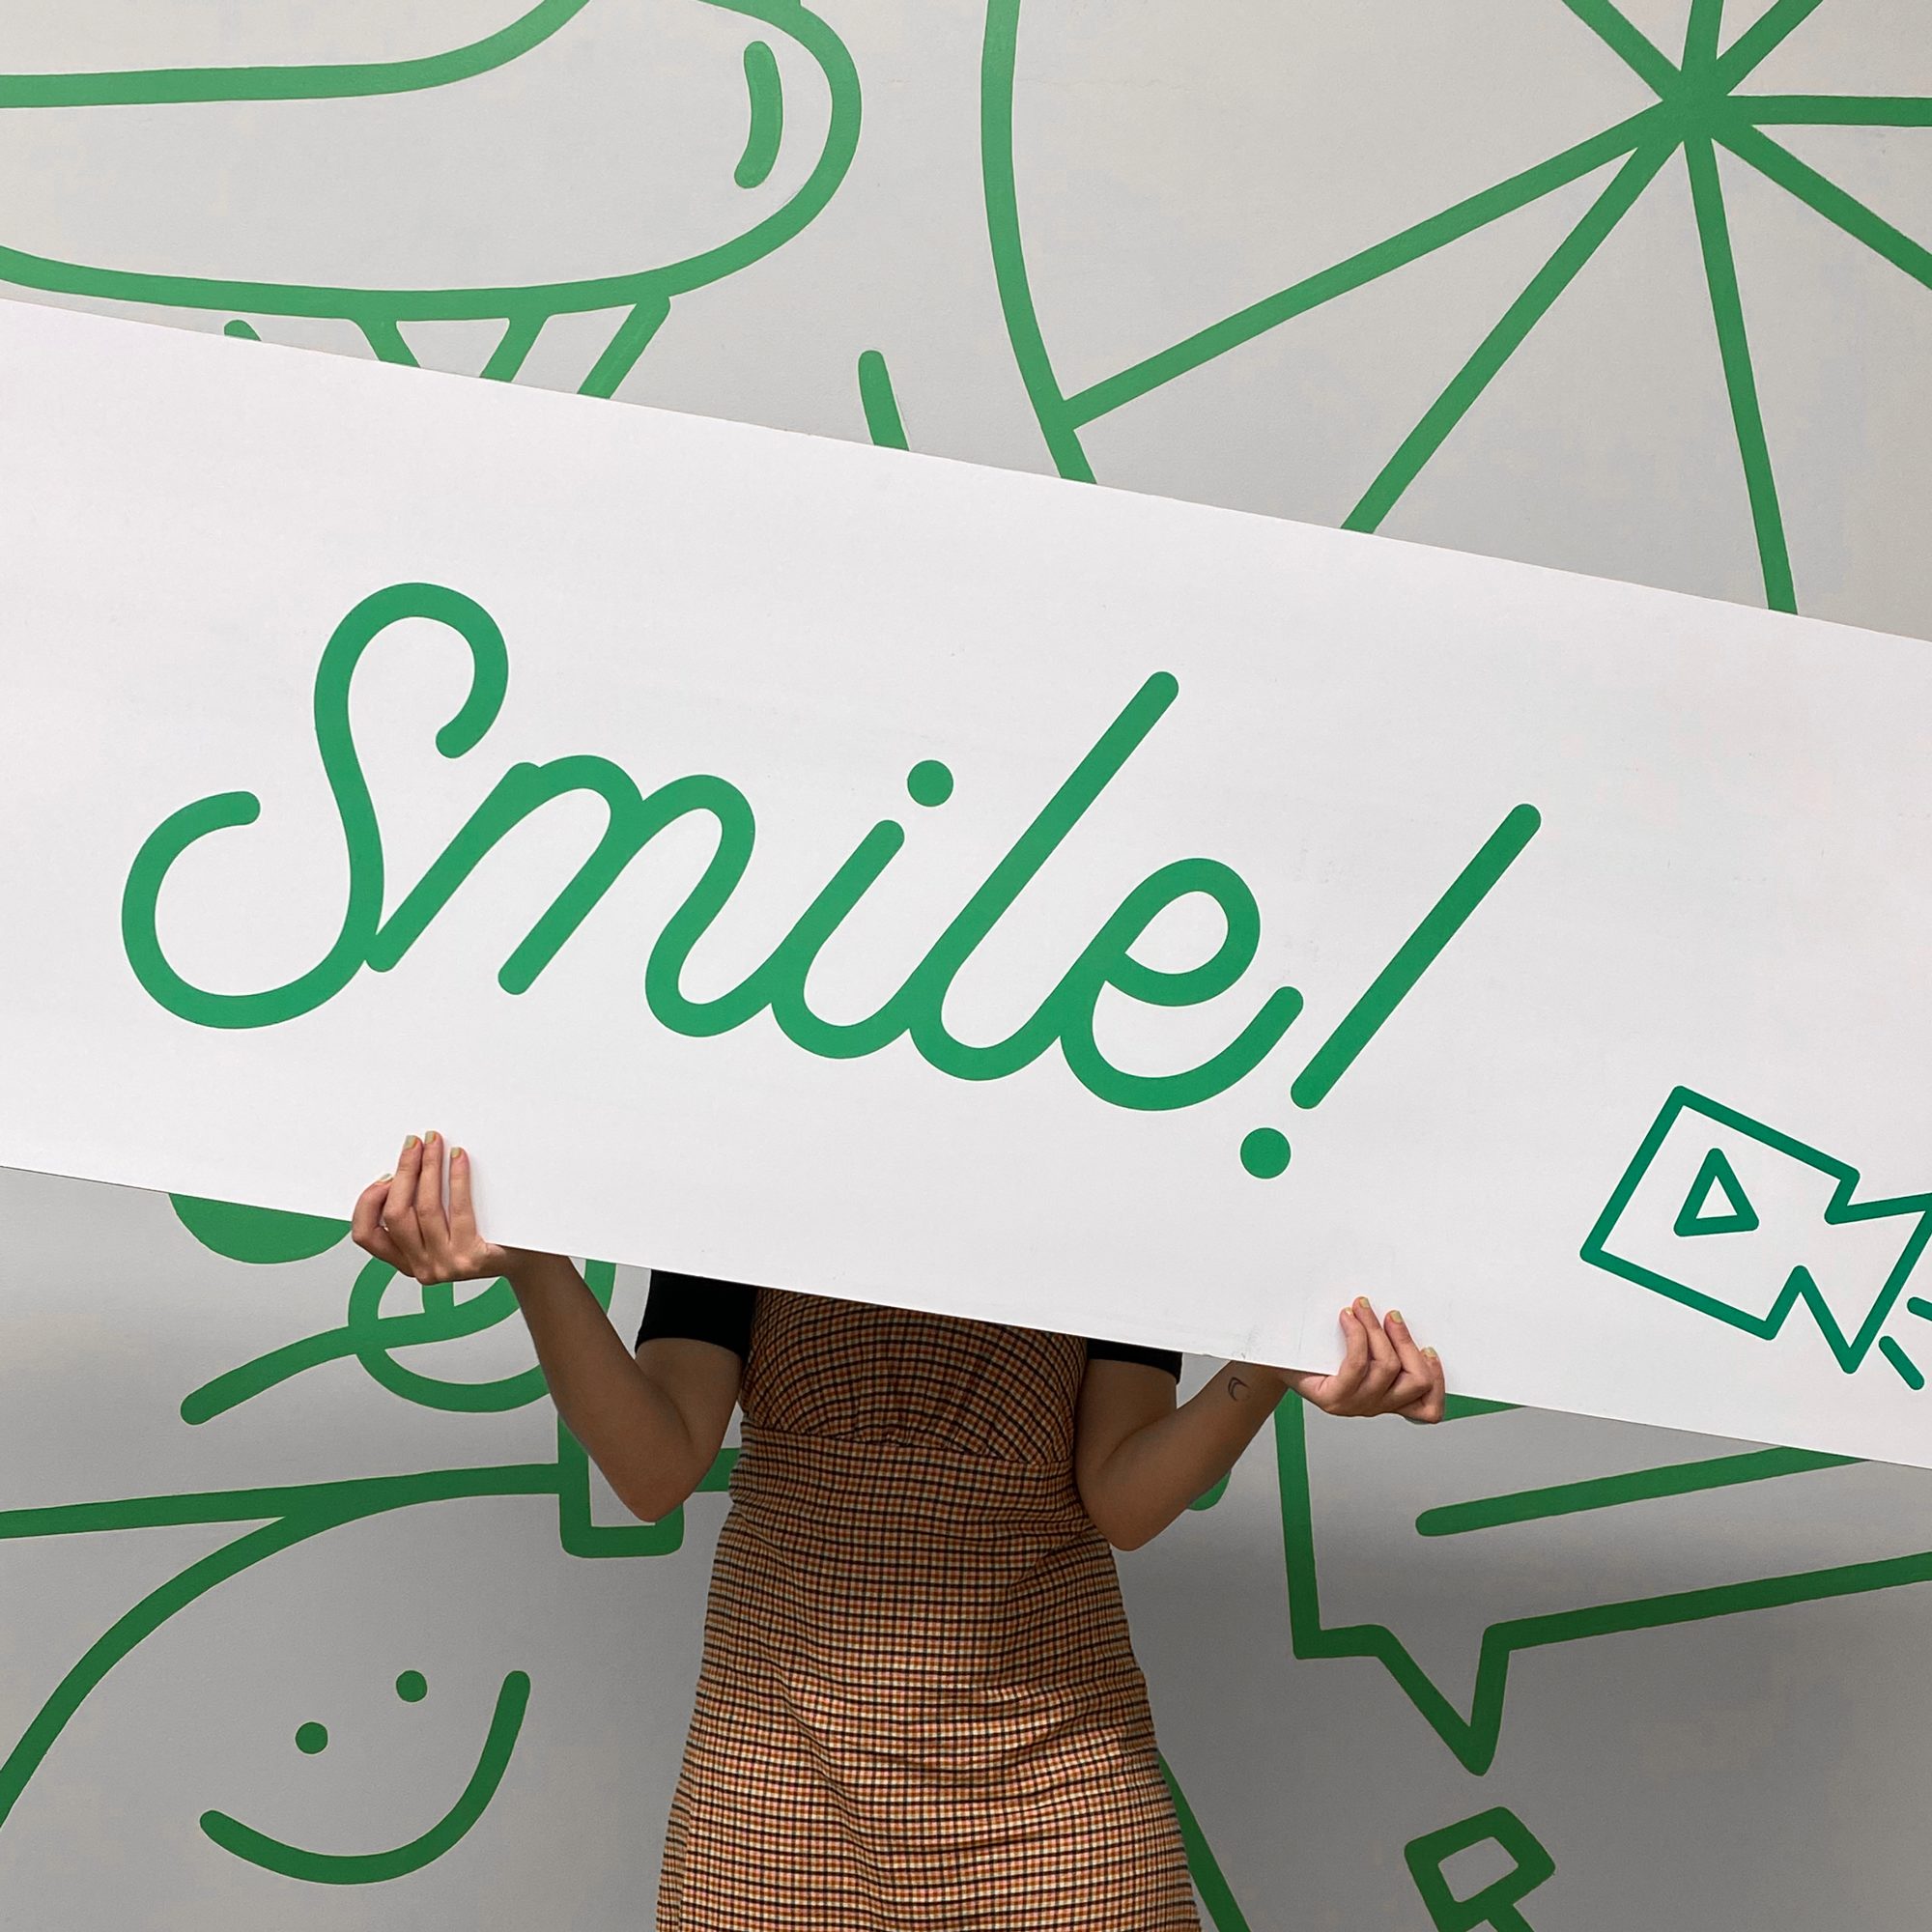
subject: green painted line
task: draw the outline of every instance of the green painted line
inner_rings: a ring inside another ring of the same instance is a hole
[[[857,378],[862,407],[870,440],[875,446],[905,450],[909,446],[892,379],[883,355],[874,348],[860,353],[857,363]]]
[[[555,1465],[546,1462],[264,1487],[46,1505],[0,1511],[0,1541],[231,1521],[259,1521],[292,1516],[347,1520],[418,1503],[495,1494],[540,1494],[555,1492],[558,1479]]]
[[[1790,612],[1797,611],[1793,575],[1750,353],[1720,179],[1714,149],[1708,136],[1687,139],[1685,151],[1713,314],[1758,548],[1766,603],[1770,609]]]
[[[1729,94],[1775,50],[1799,26],[1814,13],[1822,0],[1776,0],[1715,63],[1711,77],[1719,93]]]
[[[1016,53],[1020,0],[988,0],[980,74],[980,121],[982,189],[998,294],[1014,359],[1055,469],[1064,479],[1091,482],[1095,478],[1077,433],[1079,421],[1059,385],[1035,309],[1020,230],[1014,169],[1013,118]]]
[[[1634,153],[1602,194],[1508,309],[1413,429],[1343,523],[1344,529],[1375,531],[1532,329],[1578,273],[1668,158],[1673,143],[1660,140]]]
[[[1880,1351],[1909,1388],[1916,1392],[1921,1391],[1926,1385],[1926,1378],[1917,1365],[1889,1336],[1880,1337],[1878,1345]]]
[[[750,116],[745,145],[732,176],[738,186],[748,189],[760,185],[768,178],[780,153],[782,138],[783,113],[781,79],[776,56],[767,42],[753,41],[745,47],[743,65],[750,104]]]
[[[1291,1096],[1296,1106],[1312,1109],[1321,1101],[1528,844],[1543,822],[1536,808],[1524,804],[1512,809],[1307,1064],[1291,1087]]]
[[[482,379],[505,382],[514,381],[538,337],[546,318],[540,314],[526,314],[511,318],[506,324],[502,335],[481,372]]]
[[[372,351],[380,360],[400,366],[413,367],[420,366],[392,317],[366,316],[356,318],[356,324]]]
[[[1807,206],[1925,287],[1932,288],[1932,252],[1895,228],[1857,199],[1755,128],[1729,124],[1719,128],[1718,138],[1734,153]]]
[[[670,311],[667,297],[639,301],[605,349],[578,390],[582,395],[603,398],[611,397],[653,339]]]
[[[1084,425],[1285,323],[1383,276],[1548,195],[1634,150],[1662,126],[1660,106],[1644,110],[1351,256],[1250,305],[1070,397],[1067,406],[1073,421]]]
[[[384,1263],[371,1261],[359,1272],[350,1297],[349,1319],[342,1325],[292,1342],[217,1376],[185,1395],[179,1409],[184,1422],[200,1426],[309,1369],[348,1356],[363,1357],[400,1348],[430,1346],[481,1333],[514,1316],[516,1303],[507,1284],[494,1283],[459,1303],[447,1293],[432,1301],[436,1289],[425,1290],[422,1310],[385,1317],[379,1312],[384,1291],[401,1278]],[[523,1382],[518,1392],[526,1402],[544,1392],[539,1381]],[[466,1383],[464,1389],[480,1389],[489,1384]],[[404,1399],[419,1399],[412,1388]]]
[[[1249,1925],[1170,1764],[1163,1755],[1160,1759],[1160,1770],[1173,1801],[1191,1876],[1216,1932],[1250,1932]]]
[[[470,43],[432,55],[388,62],[244,67],[215,67],[91,72],[0,75],[0,109],[282,99],[317,99],[403,93],[445,86],[502,67],[546,41],[582,10],[588,0],[541,0],[503,27]]]
[[[1492,1414],[1517,1412],[1521,1406],[1503,1402],[1449,1394],[1445,1399],[1444,1422],[1454,1421]]]
[[[184,1570],[135,1605],[109,1628],[66,1674],[41,1707],[0,1767],[0,1825],[4,1825],[17,1800],[69,1721],[116,1662],[194,1600],[260,1561],[298,1544],[327,1524],[327,1519],[287,1517],[230,1543]]]
[[[304,1337],[280,1347],[210,1379],[185,1396],[178,1410],[184,1423],[197,1427],[307,1370],[356,1353],[359,1339],[346,1326]],[[426,1317],[386,1318],[390,1321],[421,1321],[426,1331],[425,1339],[443,1339],[440,1324],[433,1325]]]
[[[1662,97],[1680,80],[1678,69],[1611,0],[1563,0],[1563,4]]]
[[[1443,1537],[1769,1480],[1798,1474],[1857,1464],[1861,1459],[1781,1448],[1774,1448],[1513,1492],[1429,1509],[1415,1519],[1416,1531],[1426,1537]]]
[[[1772,95],[1735,98],[1729,105],[1752,125],[1807,125],[1902,127],[1932,127],[1932,99],[1918,97],[1857,97],[1823,95]]]
[[[1685,76],[1706,73],[1715,66],[1719,43],[1723,0],[1691,0],[1687,22],[1682,66]]]

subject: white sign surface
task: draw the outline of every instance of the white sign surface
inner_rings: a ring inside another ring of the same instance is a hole
[[[796,436],[12,304],[0,309],[4,463],[0,1161],[336,1215],[410,1132],[435,1126],[473,1150],[488,1230],[501,1241],[1297,1365],[1333,1359],[1336,1307],[1359,1291],[1402,1307],[1468,1393],[1932,1464],[1932,1263],[1919,1269],[1932,1189],[1932,815],[1922,795],[1932,652],[1907,640],[1501,562]]]

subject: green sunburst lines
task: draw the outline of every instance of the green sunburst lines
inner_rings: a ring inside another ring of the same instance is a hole
[[[1723,0],[1691,0],[1682,53],[1673,60],[1611,0],[1556,0],[1658,96],[1653,105],[1068,395],[1060,385],[1037,317],[1023,252],[1012,155],[1012,95],[1022,0],[989,0],[981,80],[984,196],[1000,294],[1012,351],[1055,467],[1065,478],[1094,480],[1080,432],[1088,425],[1290,321],[1498,221],[1612,162],[1621,163],[1596,200],[1515,298],[1389,457],[1358,502],[1337,519],[1351,530],[1378,529],[1450,435],[1653,181],[1681,151],[1689,176],[1711,309],[1768,607],[1796,611],[1796,585],[1752,358],[1717,155],[1721,148],[1920,284],[1932,290],[1932,250],[1898,229],[1764,131],[1778,125],[1932,128],[1932,99],[1908,96],[1740,94],[1750,74],[1828,0],[1777,0],[1724,46]]]

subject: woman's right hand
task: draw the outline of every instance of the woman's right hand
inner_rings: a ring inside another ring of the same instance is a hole
[[[731,1352],[701,1343],[660,1339],[645,1346],[659,1357],[648,1366],[627,1345],[569,1258],[491,1244],[476,1230],[469,1155],[433,1133],[406,1140],[394,1174],[371,1183],[355,1202],[352,1236],[360,1248],[424,1286],[504,1276],[514,1291],[557,1413],[622,1501],[644,1522],[660,1521],[693,1493],[717,1457],[737,1398],[742,1366]]]
[[[444,1201],[444,1141],[433,1131],[419,1140],[414,1134],[405,1141],[395,1172],[371,1183],[357,1199],[352,1222],[353,1240],[366,1252],[426,1285],[508,1276],[541,1258],[524,1250],[502,1248],[482,1238],[477,1229],[471,1203],[469,1157],[462,1147],[448,1151],[448,1201]]]

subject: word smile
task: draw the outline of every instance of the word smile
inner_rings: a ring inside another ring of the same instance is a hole
[[[703,872],[652,946],[644,976],[644,1000],[659,1024],[690,1037],[720,1036],[769,1010],[785,1037],[805,1051],[832,1060],[867,1057],[905,1036],[928,1065],[954,1078],[985,1082],[1015,1074],[1056,1045],[1076,1080],[1107,1104],[1145,1111],[1189,1108],[1243,1080],[1277,1044],[1303,1006],[1295,987],[1276,987],[1232,1041],[1198,1065],[1166,1074],[1133,1073],[1111,1065],[1094,1041],[1094,1010],[1109,989],[1156,1008],[1199,1005],[1230,989],[1252,963],[1261,934],[1260,907],[1246,882],[1220,861],[1192,857],[1161,867],[1130,892],[1032,1014],[1003,1040],[976,1045],[951,1035],[942,1013],[954,978],[1164,715],[1179,690],[1171,674],[1150,676],[892,996],[867,1019],[833,1023],[810,1009],[806,986],[816,956],[904,843],[904,827],[890,818],[873,825],[759,966],[724,994],[695,1001],[681,987],[690,953],[744,877],[754,843],[754,816],[746,796],[718,776],[687,775],[644,795],[621,766],[588,753],[511,766],[387,918],[382,833],[349,725],[349,687],[363,653],[383,631],[405,618],[430,618],[457,632],[471,653],[469,693],[435,740],[445,758],[465,756],[494,725],[508,688],[508,650],[498,626],[473,599],[440,585],[402,582],[365,597],[339,622],[325,649],[314,685],[313,728],[347,846],[350,884],[341,928],[326,955],[295,980],[258,992],[213,993],[180,977],[157,940],[157,899],[175,860],[205,836],[256,821],[261,801],[248,791],[212,795],[174,811],[144,841],[128,875],[121,907],[124,948],[140,984],[164,1009],[201,1027],[245,1030],[280,1024],[327,1004],[366,965],[379,972],[396,966],[492,848],[546,803],[577,791],[602,799],[609,816],[595,848],[502,964],[498,983],[512,995],[527,989],[645,845],[669,825],[695,813],[714,820],[718,840]],[[1508,815],[1293,1084],[1296,1104],[1314,1106],[1538,830],[1535,809],[1521,805]],[[1157,969],[1133,955],[1134,944],[1168,907],[1194,895],[1215,902],[1225,930],[1211,956],[1184,969]],[[1241,1144],[1249,1172],[1270,1177],[1287,1167],[1289,1144],[1274,1128],[1257,1128]],[[923,761],[906,779],[913,802],[933,809],[950,798],[953,779],[943,763]]]

